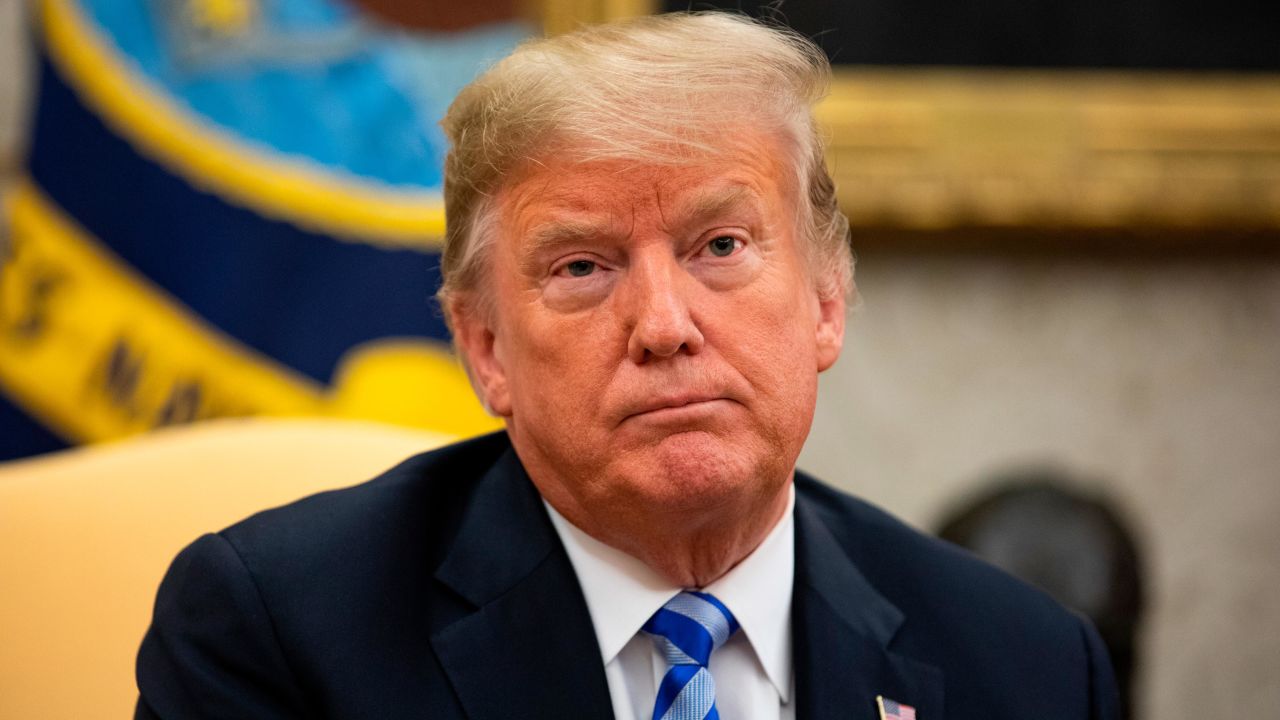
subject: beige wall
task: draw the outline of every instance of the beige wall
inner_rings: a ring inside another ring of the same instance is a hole
[[[1251,259],[1190,259],[1175,261],[1104,261],[868,255],[857,272],[865,303],[853,316],[842,361],[823,378],[817,418],[801,466],[873,500],[921,527],[932,527],[944,509],[994,471],[1043,462],[1101,482],[1139,529],[1151,567],[1152,604],[1143,650],[1145,673],[1138,696],[1144,717],[1166,720],[1215,717],[1226,707],[1244,717],[1280,717],[1280,262]]]
[[[1280,487],[1280,262],[1243,259],[1126,262],[866,255],[858,272],[866,304],[852,318],[845,357],[823,380],[817,421],[801,465],[925,527],[931,525],[945,506],[991,471],[1026,463],[1050,462],[1087,477],[1101,478],[1143,532],[1154,580],[1153,607],[1144,647],[1147,671],[1142,694],[1145,718],[1197,720],[1226,713],[1242,717],[1280,717]],[[0,0],[0,168],[9,168],[26,117],[27,45],[22,41],[20,0]]]

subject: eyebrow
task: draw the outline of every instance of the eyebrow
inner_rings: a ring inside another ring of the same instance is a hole
[[[590,220],[566,220],[562,219],[536,225],[525,237],[529,256],[536,256],[562,245],[572,245],[601,237],[609,232],[609,224],[604,222],[590,222]]]
[[[564,246],[578,245],[609,236],[617,232],[617,228],[605,218],[600,220],[560,218],[540,223],[524,235],[527,250],[521,264],[525,266],[537,266],[541,257]],[[700,192],[676,210],[682,223],[696,222],[700,219],[724,214],[731,210],[745,206],[752,208],[754,213],[756,194],[748,185],[735,184]]]
[[[739,184],[735,184],[730,186],[706,191],[698,194],[681,209],[685,219],[695,219],[723,214],[729,210],[748,205],[754,208],[754,200],[756,195],[749,187]]]
[[[526,249],[519,264],[527,271],[539,267],[544,257],[562,247],[580,245],[588,241],[606,236],[611,232],[608,221],[557,219],[541,223],[530,230],[524,237]]]
[[[532,253],[539,253],[547,248],[565,244],[573,244],[599,237],[608,232],[608,223],[598,222],[560,219],[539,224],[528,233],[525,239]]]

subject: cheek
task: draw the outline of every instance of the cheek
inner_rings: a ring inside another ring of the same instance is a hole
[[[810,292],[790,282],[764,284],[748,295],[735,299],[730,332],[737,335],[737,341],[732,335],[725,340],[739,344],[756,356],[767,359],[766,365],[780,370],[792,366],[813,368],[812,359],[816,350],[816,332],[817,322],[815,302]]]
[[[511,355],[508,372],[516,405],[515,412],[519,416],[561,426],[591,415],[598,406],[600,397],[607,386],[611,371],[608,348],[614,343],[606,331],[607,321],[593,317],[595,313],[586,313],[579,316],[548,318],[531,314],[518,320],[518,329],[513,346],[519,349]]]
[[[561,314],[573,314],[587,312],[605,302],[612,294],[617,278],[617,271],[600,269],[585,277],[563,277],[557,276],[550,278],[542,288],[539,299],[550,311]]]
[[[745,310],[727,330],[724,340],[732,348],[733,362],[747,378],[771,414],[786,415],[763,419],[782,428],[791,425],[789,418],[803,420],[811,415],[816,396],[816,320],[812,301],[805,292],[784,289],[776,293],[762,293],[743,306]]]

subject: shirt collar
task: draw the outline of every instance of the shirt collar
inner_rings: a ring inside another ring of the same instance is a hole
[[[790,615],[794,574],[794,513],[795,491],[792,484],[785,513],[761,544],[734,568],[702,590],[716,596],[732,611],[783,703],[788,701],[792,659]],[[675,586],[634,557],[597,540],[568,521],[544,500],[548,513],[578,577],[596,633],[604,665],[608,665],[657,610],[683,588]]]

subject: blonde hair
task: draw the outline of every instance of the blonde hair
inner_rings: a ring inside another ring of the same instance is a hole
[[[825,298],[852,292],[853,260],[846,217],[837,208],[833,183],[825,167],[823,144],[813,123],[812,106],[825,94],[831,71],[824,53],[811,42],[788,29],[768,27],[745,16],[710,12],[666,14],[588,27],[569,34],[527,42],[459,92],[442,123],[452,146],[445,162],[446,235],[441,267],[443,282],[438,297],[449,321],[461,295],[470,294],[479,311],[488,313],[488,293],[483,291],[487,249],[493,240],[496,220],[492,199],[508,175],[552,151],[579,159],[628,159],[650,163],[686,163],[718,153],[717,137],[744,127],[781,132],[795,151],[793,162],[802,197],[802,225],[818,290]]]

